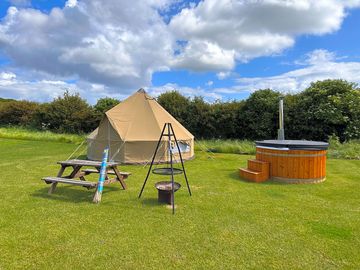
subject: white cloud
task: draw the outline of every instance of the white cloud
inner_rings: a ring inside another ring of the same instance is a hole
[[[129,92],[142,86],[150,85],[153,72],[161,70],[166,70],[173,53],[173,39],[160,15],[157,9],[166,7],[170,0],[134,0],[130,4],[125,1],[109,0],[105,1],[99,0],[68,0],[63,8],[53,8],[48,14],[32,8],[25,9],[9,8],[7,14],[0,23],[0,49],[11,58],[15,66],[25,69],[41,71],[61,78],[71,76],[77,76],[81,79],[90,83],[103,84],[115,91]]]
[[[344,0],[342,1],[345,6],[348,7],[352,8],[355,7],[359,7],[360,5],[360,0]]]
[[[178,0],[136,0],[130,1],[106,0],[67,0],[62,8],[54,8],[48,12],[23,7],[31,2],[27,0],[7,0],[14,5],[8,9],[7,14],[0,22],[0,53],[9,57],[11,64],[8,70],[17,70],[11,75],[4,75],[7,71],[0,70],[0,95],[11,97],[44,100],[48,100],[62,92],[65,87],[76,89],[81,93],[89,93],[90,100],[106,95],[126,95],[141,87],[150,87],[153,72],[175,69],[184,69],[192,71],[215,71],[218,79],[223,80],[230,76],[237,63],[248,61],[253,58],[266,55],[275,55],[294,45],[297,36],[305,34],[320,35],[331,33],[339,29],[348,9],[360,6],[360,0],[205,0],[196,5],[182,2]],[[343,68],[331,52],[316,50],[301,63],[307,66],[303,72],[314,72],[313,77],[326,75],[325,68],[327,62],[330,69],[334,63],[339,68]],[[268,78],[267,82],[280,85],[284,88],[299,89],[299,84],[312,74],[290,74]],[[242,91],[242,85],[260,86],[263,82],[254,78],[242,78],[239,85],[231,89],[217,89],[217,91]],[[180,86],[183,92],[219,98],[219,94],[206,92],[200,88],[189,88]],[[182,10],[167,23],[162,15],[168,10]],[[336,70],[333,74],[351,77],[346,71]],[[178,86],[166,83],[166,87]],[[344,63],[348,69],[351,63]]]
[[[198,71],[224,69],[220,71],[232,70],[235,60],[246,62],[255,57],[272,55],[280,53],[285,49],[294,45],[296,36],[304,34],[322,35],[333,32],[339,29],[346,14],[345,8],[356,7],[360,5],[360,1],[320,0],[240,0],[236,1],[228,0],[203,0],[198,5],[184,9],[171,20],[170,25],[171,30],[175,33],[178,39],[188,41],[184,46],[185,47],[177,57],[183,66]],[[211,57],[212,52],[207,49],[209,43],[219,51],[230,52],[226,57]],[[204,61],[207,57],[211,58],[211,65]],[[191,48],[196,47],[196,54]]]
[[[121,99],[125,98],[126,95],[115,93],[105,86],[100,84],[91,84],[85,81],[67,82],[50,78],[39,80],[33,78],[39,74],[33,73],[31,74],[30,78],[7,71],[7,72],[0,72],[0,96],[4,98],[12,98],[20,100],[24,99],[34,101],[48,102],[59,96],[62,96],[67,89],[71,93],[79,93],[82,98],[87,99],[89,103],[94,104],[97,100],[99,98],[107,96]]]
[[[174,59],[171,65],[176,68],[188,69],[197,71],[210,70],[222,70],[233,69],[235,65],[235,61],[234,58],[235,52],[231,50],[225,50],[221,48],[217,45],[212,43],[206,42],[198,42],[194,41],[189,43],[184,49],[181,54]]]
[[[16,78],[16,75],[14,73],[10,72],[1,72],[0,75],[0,79],[10,81]]]
[[[222,95],[212,91],[207,91],[204,89],[200,87],[192,88],[193,87],[181,86],[180,85],[173,83],[168,83],[164,85],[156,87],[146,88],[145,89],[150,95],[156,97],[163,93],[176,90],[184,96],[192,98],[196,96],[203,96],[206,101],[211,102],[222,99]]]
[[[76,6],[77,4],[77,0],[68,0],[65,4],[66,7],[70,7],[71,8]]]
[[[214,82],[210,80],[211,81],[209,81],[205,84],[208,86],[212,86]]]
[[[219,80],[223,80],[227,78],[231,75],[231,72],[218,72],[216,75]]]
[[[336,57],[335,53],[322,49],[317,49],[315,50],[310,52],[306,54],[304,58],[299,60],[296,60],[294,63],[298,65],[317,65],[323,63],[334,61],[336,60]]]
[[[311,82],[328,79],[342,79],[353,82],[360,83],[360,62],[337,62],[335,53],[324,50],[315,50],[309,53],[308,53],[304,63],[308,63],[306,67],[287,72],[276,76],[265,77],[243,78],[237,79],[237,85],[227,91],[234,93],[244,91],[256,91],[254,90],[269,88],[283,92],[298,92],[303,90],[309,86]],[[224,91],[218,90],[216,91],[220,93]]]

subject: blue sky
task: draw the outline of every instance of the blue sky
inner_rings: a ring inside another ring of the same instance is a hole
[[[202,95],[209,101],[243,99],[258,89],[269,88],[286,93],[303,91],[312,81],[327,79],[343,79],[360,83],[360,33],[358,29],[360,21],[360,0],[329,0],[325,1],[307,0],[261,0],[257,1],[241,0],[236,1],[224,0],[187,1],[173,0],[135,0],[131,2],[115,0],[51,0],[2,0],[0,6],[0,97],[31,100],[44,102],[62,94],[65,89],[79,93],[91,103],[102,97],[109,96],[122,99],[142,87],[155,96],[174,88],[187,96]]]

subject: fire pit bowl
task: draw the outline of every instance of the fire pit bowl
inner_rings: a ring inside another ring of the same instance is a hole
[[[157,182],[155,185],[155,187],[158,191],[158,201],[162,203],[164,203],[171,204],[172,200],[172,182],[170,181],[160,181],[162,182]],[[175,182],[174,183],[174,192],[176,192],[181,186],[179,183]]]

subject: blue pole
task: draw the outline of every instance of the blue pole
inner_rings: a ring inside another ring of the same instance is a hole
[[[108,153],[109,149],[107,148],[105,148],[103,154],[102,162],[101,165],[99,178],[98,182],[97,189],[96,193],[95,193],[93,201],[98,204],[101,200],[102,193],[103,191],[103,187],[105,179],[107,165]]]

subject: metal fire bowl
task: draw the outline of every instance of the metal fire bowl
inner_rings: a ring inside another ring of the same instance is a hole
[[[154,185],[156,186],[154,187],[160,191],[166,191],[170,192],[172,189],[172,182],[170,181],[160,181],[162,182],[158,182]],[[174,192],[175,192],[181,187],[180,183],[174,182]]]

